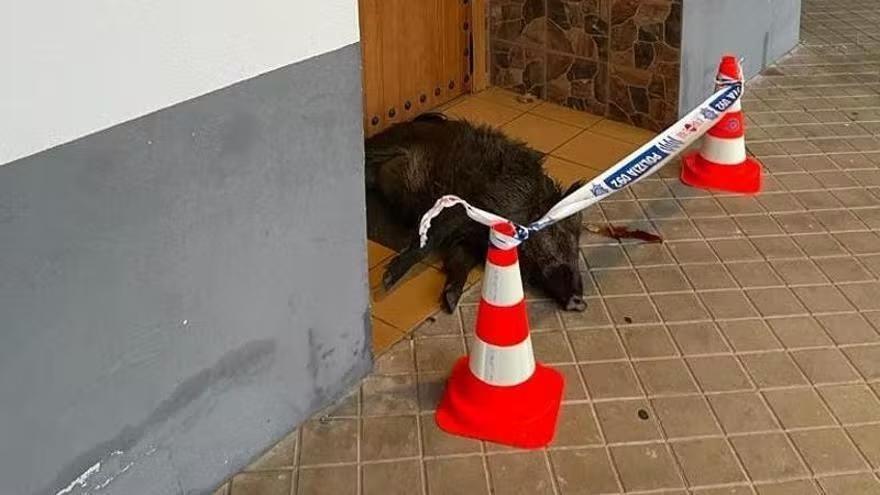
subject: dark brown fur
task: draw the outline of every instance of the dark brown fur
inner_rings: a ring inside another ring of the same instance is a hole
[[[442,115],[428,114],[410,122],[397,125],[366,141],[367,186],[379,192],[407,226],[413,228],[414,243],[390,263],[384,278],[385,286],[393,285],[414,265],[432,251],[441,253],[447,278],[442,300],[448,312],[456,307],[469,272],[484,260],[488,242],[488,228],[468,218],[461,207],[447,208],[432,224],[427,247],[419,249],[416,231],[419,219],[441,196],[448,194],[459,196],[474,206],[500,215],[520,224],[525,225],[539,218],[570,191],[582,184],[576,184],[566,192],[543,171],[543,154],[486,126],[476,126],[464,121],[447,120]],[[534,235],[520,246],[521,266],[526,279],[546,292],[568,310],[585,310],[581,277],[578,267],[578,241],[582,219],[579,213]]]

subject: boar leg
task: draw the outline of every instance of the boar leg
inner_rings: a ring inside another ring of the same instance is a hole
[[[425,247],[420,247],[420,240],[418,234],[415,235],[411,244],[390,262],[383,277],[383,285],[386,290],[390,288],[400,280],[412,267],[426,258],[430,252],[436,249],[444,250],[444,247],[449,245],[456,236],[470,221],[464,212],[447,210],[439,215],[435,220]]]
[[[466,246],[459,244],[454,246],[446,252],[443,260],[444,266],[444,270],[447,276],[445,285],[442,294],[442,301],[445,311],[449,313],[453,313],[457,306],[462,295],[468,277],[470,273],[480,262],[479,258],[475,256]]]
[[[408,166],[408,159],[405,153],[400,149],[396,147],[389,147],[368,146],[365,150],[365,177],[367,190],[381,190],[380,178],[381,170],[387,166],[400,168]]]
[[[425,259],[430,251],[430,245],[423,248],[419,247],[417,238],[415,244],[407,248],[391,260],[383,276],[383,285],[386,291],[396,284],[413,266]]]

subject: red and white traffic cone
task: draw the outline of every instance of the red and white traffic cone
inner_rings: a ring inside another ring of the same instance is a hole
[[[560,373],[536,362],[529,334],[529,326],[516,248],[501,249],[498,235],[513,236],[514,230],[510,224],[499,224],[492,228],[488,253],[482,285],[482,296],[476,319],[475,340],[469,356],[461,357],[454,366],[443,397],[435,414],[438,427],[449,433],[522,448],[539,448],[550,444],[554,435],[563,393],[564,379]]]
[[[762,165],[755,159],[747,155],[745,144],[745,127],[741,101],[737,101],[730,111],[704,136],[701,151],[684,156],[680,179],[686,184],[699,188],[742,193],[757,193],[761,188]],[[723,57],[719,67],[716,90],[721,88],[725,81],[744,81],[742,69],[736,57],[729,55]]]

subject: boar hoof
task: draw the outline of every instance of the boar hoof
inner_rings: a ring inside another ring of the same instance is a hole
[[[455,309],[456,309],[462,294],[460,290],[454,288],[448,287],[443,290],[442,298],[443,306],[445,311],[450,314],[454,313]]]
[[[382,279],[383,289],[387,291],[391,289],[399,280],[401,277],[396,274],[394,270],[389,267],[385,272]]]
[[[568,311],[582,312],[587,309],[587,304],[583,297],[575,295],[571,297],[566,304],[565,308],[567,312]]]

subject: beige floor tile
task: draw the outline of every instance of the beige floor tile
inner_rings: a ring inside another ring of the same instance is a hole
[[[445,283],[445,276],[439,271],[433,268],[427,268],[403,282],[379,300],[374,300],[373,309],[373,315],[399,329],[410,329],[440,308],[439,300],[442,289]]]
[[[821,387],[818,391],[836,417],[843,424],[865,423],[880,421],[880,402],[868,387],[861,384],[848,385]]]
[[[465,348],[460,336],[453,336],[451,337],[438,337],[423,339],[419,339],[415,341],[415,355],[417,368],[419,373],[432,372],[448,372],[453,366],[456,361],[465,354]]]
[[[567,187],[578,181],[585,181],[590,180],[599,175],[601,171],[583,166],[576,163],[565,160],[555,156],[548,156],[544,164],[545,171],[552,177],[560,182],[563,186]]]
[[[531,338],[535,359],[542,363],[550,365],[574,362],[574,358],[572,353],[567,344],[565,335],[561,332],[542,332],[536,333],[533,331]]]
[[[578,494],[591,495],[610,493],[616,493],[620,490],[606,450],[595,449],[581,449],[550,452],[551,460],[560,490],[563,495],[574,495]]]
[[[682,269],[693,286],[695,290],[718,289],[728,289],[737,287],[736,283],[728,273],[724,266],[720,264],[716,265],[710,265],[701,264],[697,265],[683,265]]]
[[[857,313],[849,313],[847,314],[823,315],[816,316],[816,318],[837,345],[873,343],[880,340],[880,336],[862,316]]]
[[[585,112],[558,105],[551,103],[544,102],[529,110],[530,113],[578,127],[583,128],[588,128],[603,120],[601,117]]]
[[[651,305],[648,297],[644,296],[622,296],[620,297],[607,298],[605,301],[609,312],[613,322],[619,325],[632,324],[643,324],[659,322],[661,320]]]
[[[827,477],[820,480],[820,483],[824,489],[827,495],[852,495],[856,494],[865,495],[880,495],[880,482],[874,475],[867,473]]]
[[[358,409],[361,398],[360,390],[355,389],[346,396],[340,399],[322,411],[317,414],[318,417],[335,418],[350,417],[354,417],[358,415]]]
[[[647,420],[641,419],[650,409],[647,401],[640,399],[636,400],[607,401],[595,403],[596,412],[607,442],[611,444],[617,443],[638,442],[657,440],[661,438],[657,420],[649,416]]]
[[[444,372],[422,373],[417,374],[419,407],[421,412],[425,412],[434,411],[437,405],[440,401],[446,388],[449,371]]]
[[[612,456],[620,474],[624,489],[628,491],[641,491],[680,488],[683,483],[675,467],[673,459],[662,442],[647,444],[615,447],[611,448]]]
[[[525,453],[499,454],[488,456],[488,465],[495,493],[501,493],[513,495],[549,495],[554,493],[551,477],[542,452],[529,452]]]
[[[746,481],[745,476],[740,468],[732,451],[725,441],[719,438],[691,440],[673,443],[672,448],[682,467],[685,476],[690,486],[701,486],[726,484]]]
[[[379,356],[375,358],[373,373],[379,375],[409,373],[415,372],[415,366],[413,357],[412,344],[411,340],[405,339],[391,346],[383,353]]]
[[[394,251],[374,241],[368,241],[368,265],[371,270],[395,254]]]
[[[366,378],[362,383],[362,415],[367,416],[374,416],[406,414],[413,414],[418,412],[417,395],[417,385],[415,375],[393,375],[391,376],[374,376]]]
[[[607,119],[605,119],[590,127],[591,132],[629,143],[641,146],[655,137],[656,133]]]
[[[715,488],[698,488],[693,491],[693,495],[753,495],[752,489],[747,485],[743,485],[741,486],[727,486]]]
[[[834,424],[834,419],[814,390],[808,387],[803,388],[774,390],[764,392],[765,397],[782,424],[784,428],[791,429],[809,427],[830,426]]]
[[[820,493],[812,481],[805,480],[795,480],[789,481],[776,482],[758,485],[757,489],[758,495],[819,495]]]
[[[587,310],[581,313],[575,312],[566,312],[561,315],[565,326],[569,329],[573,329],[597,327],[601,327],[610,325],[609,315],[598,298],[587,298]]]
[[[663,397],[652,399],[653,407],[659,419],[666,436],[671,439],[713,435],[720,434],[721,432],[709,408],[702,397],[696,395],[677,397]]]
[[[673,264],[674,260],[670,254],[668,248],[661,243],[626,243],[623,247],[634,266],[663,265]]]
[[[413,331],[414,338],[423,338],[439,336],[449,336],[462,335],[462,325],[460,316],[458,312],[451,314],[444,311],[436,313],[430,317]]]
[[[511,137],[523,141],[536,150],[548,153],[568,141],[581,131],[580,128],[535,115],[527,113],[502,126],[502,130]]]
[[[305,423],[302,428],[302,450],[300,460],[300,465],[306,466],[310,465],[351,462],[357,461],[358,419],[333,419],[325,421],[311,420]]]
[[[800,431],[791,433],[792,439],[812,471],[817,474],[869,469],[855,448],[841,428],[828,429]]]
[[[880,468],[880,425],[869,425],[848,427],[847,430],[853,440],[859,449],[865,456],[874,469]]]
[[[743,463],[747,472],[754,481],[775,481],[780,479],[793,478],[806,475],[807,471],[800,462],[797,455],[781,433],[773,433],[748,436],[739,436],[731,438],[731,442]]]
[[[783,344],[790,349],[813,347],[830,346],[832,342],[820,325],[813,318],[804,316],[794,317],[774,318],[767,321],[775,334]]]
[[[736,352],[761,351],[782,349],[782,346],[764,321],[759,319],[748,319],[746,320],[737,320],[718,322],[719,328],[733,347]]]
[[[641,268],[637,271],[648,292],[665,292],[689,290],[690,288],[681,270],[675,266],[661,266],[659,267],[651,267]]]
[[[567,333],[574,351],[576,359],[580,362],[599,361],[625,358],[624,350],[614,330],[610,329],[584,329]]]
[[[602,437],[599,431],[596,419],[589,404],[568,404],[561,407],[556,433],[551,446],[581,446],[602,445]]]
[[[807,385],[807,381],[787,353],[783,352],[768,352],[744,355],[740,357],[747,371],[756,385],[760,388],[783,387],[788,386]]]
[[[387,460],[404,458],[418,455],[418,434],[416,415],[408,416],[370,417],[362,419],[362,436],[360,446],[362,460],[369,461]]]
[[[432,459],[425,462],[428,491],[432,494],[459,495],[488,495],[488,489],[485,470],[480,456]]]
[[[651,358],[668,357],[677,355],[677,351],[673,343],[667,335],[664,327],[657,325],[642,326],[624,327],[619,330],[621,338],[629,353],[629,356],[633,358]]]
[[[700,357],[688,358],[687,362],[695,377],[704,391],[711,392],[726,392],[752,389],[752,386],[734,358],[727,356],[719,356],[715,357]]]
[[[472,98],[490,102],[520,111],[528,111],[538,106],[541,102],[536,98],[529,99],[518,93],[500,88],[492,87],[473,95]]]
[[[589,363],[581,366],[583,374],[590,396],[595,399],[625,398],[641,396],[636,377],[627,363],[614,363]]]
[[[357,486],[358,470],[357,465],[345,465],[341,466],[314,468],[304,468],[299,470],[296,495],[357,495]]]
[[[527,309],[530,328],[533,332],[547,330],[554,330],[561,329],[559,318],[559,307],[557,303],[553,301],[527,301]]]
[[[629,295],[642,294],[644,291],[635,270],[631,269],[624,269],[622,270],[599,270],[592,272],[592,274],[600,293],[607,296]]]
[[[375,317],[371,319],[372,323],[372,338],[373,354],[377,355],[381,354],[406,336],[403,331]]]
[[[556,150],[552,154],[561,158],[593,168],[603,170],[616,163],[635,150],[637,146],[620,140],[586,131],[580,134]]]
[[[719,290],[721,291],[704,292],[700,293],[699,297],[714,317],[718,319],[750,318],[758,315],[755,311],[743,292],[739,290]]]
[[[858,380],[858,375],[851,367],[842,353],[836,349],[807,349],[792,352],[792,356],[810,381],[814,384],[829,384],[847,382]]]
[[[586,399],[587,397],[586,389],[580,377],[579,369],[577,365],[561,365],[553,367],[563,375],[564,381],[563,401],[574,401]]]
[[[462,437],[451,435],[443,431],[437,426],[434,414],[431,413],[427,414],[422,414],[420,423],[422,431],[422,439],[425,456],[438,456],[468,454],[478,454],[481,450],[481,446],[479,441]]]
[[[522,114],[524,110],[519,110],[495,103],[491,101],[479,98],[469,98],[458,103],[445,111],[446,114],[454,118],[464,119],[476,124],[483,124],[495,127],[499,127],[513,120]]]
[[[410,495],[421,492],[421,485],[420,462],[415,460],[363,465],[363,495]]]
[[[669,332],[684,355],[692,355],[730,353],[730,349],[713,323],[709,322],[696,322],[694,323],[678,323],[668,325]]]
[[[758,394],[751,392],[736,392],[713,395],[709,396],[708,399],[723,429],[729,434],[733,434],[766,431],[779,428],[771,412]]]
[[[246,470],[250,471],[263,470],[272,470],[288,468],[292,468],[295,463],[298,438],[298,432],[294,431],[286,436],[256,461],[249,466]]]
[[[709,319],[709,315],[699,302],[696,295],[688,293],[681,293],[679,294],[655,294],[651,296],[658,309],[663,320],[667,322],[680,322],[702,320]]]
[[[232,480],[231,485],[230,495],[289,495],[291,490],[292,477],[292,473],[288,471],[265,471],[263,472],[243,473],[235,476]]]

